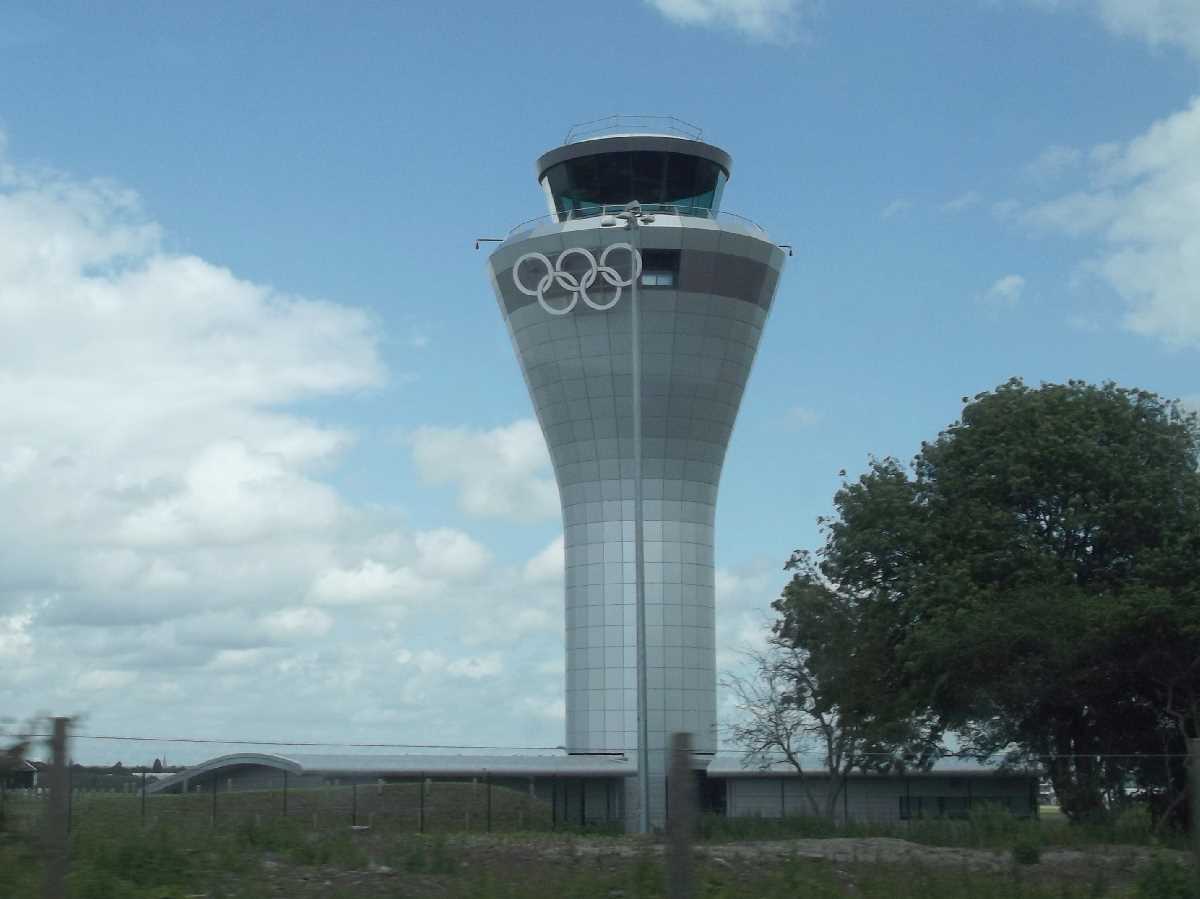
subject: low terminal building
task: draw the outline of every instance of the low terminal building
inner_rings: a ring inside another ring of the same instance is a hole
[[[927,770],[882,773],[855,771],[845,777],[843,787],[833,804],[833,819],[840,823],[887,823],[918,819],[967,817],[971,809],[987,804],[1002,807],[1019,818],[1037,815],[1039,772],[965,758],[943,758]],[[721,785],[725,804],[723,812],[730,817],[774,818],[815,815],[815,809],[825,809],[831,779],[817,758],[806,764],[803,777],[785,760],[766,763],[748,762],[742,753],[719,753],[705,771],[707,781]]]
[[[549,823],[585,826],[619,824],[625,821],[626,779],[636,776],[636,760],[623,754],[585,756],[563,753],[551,755],[330,755],[239,753],[217,757],[149,785],[150,793],[292,791],[298,800],[304,791],[341,787],[383,786],[421,783],[420,803],[442,783],[470,784],[486,803],[489,825],[493,790],[504,790],[540,804]],[[1038,773],[970,759],[947,758],[922,771],[878,773],[856,771],[848,775],[831,811],[837,823],[887,823],[921,819],[966,817],[973,808],[995,804],[1022,818],[1038,814]],[[803,777],[786,761],[763,763],[736,751],[697,757],[695,773],[702,812],[737,818],[813,817],[825,809],[830,778],[819,763],[806,765]]]

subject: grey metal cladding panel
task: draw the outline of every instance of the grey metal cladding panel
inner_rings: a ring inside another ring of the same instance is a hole
[[[680,261],[679,292],[691,292],[699,294],[706,294],[711,291],[719,255],[715,252],[695,250],[687,250],[681,253]]]
[[[652,227],[639,229],[638,239],[641,249],[682,249],[684,228],[656,228]]]
[[[779,269],[768,267],[760,291],[756,304],[765,310],[769,310],[773,303],[781,273]]]
[[[775,254],[781,252],[775,244],[757,238],[725,231],[721,236],[719,250],[724,253],[735,255],[768,264]]]
[[[756,304],[760,296],[768,267],[761,263],[743,257],[720,253],[716,264],[713,282],[709,292],[719,296],[741,299]]]
[[[689,221],[686,227],[681,228],[682,249],[714,252],[718,250],[722,232],[719,226],[712,221],[702,220]]]
[[[700,294],[713,294],[760,306],[770,303],[778,275],[777,271],[764,262],[724,252],[712,252],[697,250],[683,250],[680,260],[679,291]],[[495,273],[493,288],[501,294],[503,308],[510,317],[519,310],[536,305],[536,298],[523,293],[514,285],[511,267]],[[547,302],[554,306],[565,304],[570,295],[555,283],[546,293]],[[643,291],[648,302],[667,305],[675,291]],[[570,314],[555,319],[568,319],[579,316],[602,316],[609,313],[596,312],[579,301]],[[764,295],[763,288],[768,282],[772,285],[770,293]]]

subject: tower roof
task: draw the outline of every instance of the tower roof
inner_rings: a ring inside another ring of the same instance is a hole
[[[721,168],[727,178],[731,176],[732,160],[729,154],[718,147],[700,140],[664,133],[622,133],[591,137],[564,144],[541,155],[536,162],[536,176],[540,182],[547,170],[555,165],[569,160],[618,152],[642,151],[675,153],[697,157],[711,161]]]

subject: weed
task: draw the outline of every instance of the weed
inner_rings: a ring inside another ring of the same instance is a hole
[[[1041,850],[1037,843],[1025,841],[1019,841],[1014,844],[1010,850],[1012,859],[1015,864],[1022,865],[1034,865],[1039,863],[1041,859]]]
[[[1156,857],[1148,868],[1144,870],[1138,879],[1136,896],[1140,899],[1200,899],[1200,891],[1198,887],[1195,873],[1186,866]]]

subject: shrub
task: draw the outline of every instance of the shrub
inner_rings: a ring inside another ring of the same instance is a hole
[[[1154,834],[1154,824],[1149,806],[1144,801],[1129,806],[1120,811],[1115,818],[1112,825],[1114,842],[1137,844],[1144,844],[1152,841]]]
[[[1138,879],[1136,895],[1139,899],[1200,899],[1200,893],[1194,872],[1187,866],[1156,857],[1150,866],[1144,870]]]
[[[1013,836],[1020,828],[1021,822],[1003,806],[993,803],[983,803],[971,807],[968,818],[971,829],[981,842],[991,842]]]
[[[1012,860],[1019,865],[1033,865],[1040,863],[1040,847],[1035,843],[1026,839],[1022,839],[1014,844],[1011,849]]]

